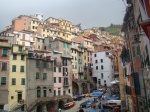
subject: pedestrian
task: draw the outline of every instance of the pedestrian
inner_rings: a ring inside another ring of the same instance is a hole
[[[79,112],[84,112],[84,110],[82,109],[80,109]]]
[[[98,105],[98,108],[101,109],[101,100]]]

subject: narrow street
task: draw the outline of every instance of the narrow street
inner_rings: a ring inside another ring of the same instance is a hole
[[[80,104],[89,99],[94,98],[92,97],[87,97],[85,98],[80,101],[76,101],[76,105],[73,107],[67,110],[63,110],[63,112],[77,112],[79,110]],[[106,94],[105,92],[105,96],[108,97],[110,96],[110,92],[109,90]],[[102,104],[106,102],[104,101],[102,101]],[[85,112],[85,107],[84,110]]]

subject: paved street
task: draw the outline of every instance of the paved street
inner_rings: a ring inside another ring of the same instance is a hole
[[[85,98],[80,101],[76,101],[76,105],[73,107],[67,110],[63,110],[62,112],[77,112],[79,110],[80,104],[88,99],[93,98],[91,97],[87,97]],[[109,89],[107,93],[105,93],[106,98],[107,97],[110,96],[110,92]],[[106,102],[104,101],[102,101],[102,104]],[[84,110],[85,110],[85,109],[84,108]]]

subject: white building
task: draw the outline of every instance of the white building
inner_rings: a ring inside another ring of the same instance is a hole
[[[114,80],[113,75],[114,77],[114,67],[112,59],[111,60],[112,54],[104,51],[105,52],[96,52],[92,53],[92,57],[93,69],[93,78],[94,76],[97,81],[97,87],[104,86],[110,87],[112,84],[110,82]]]

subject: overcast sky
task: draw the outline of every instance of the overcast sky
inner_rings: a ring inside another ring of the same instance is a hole
[[[40,13],[44,15],[44,19],[49,18],[47,17],[61,18],[69,20],[74,24],[82,23],[81,24],[81,25],[83,29],[87,28],[96,27],[105,27],[110,25],[111,23],[116,24],[122,24],[124,15],[125,13],[125,6],[123,2],[123,0],[0,0],[0,31],[4,29],[7,26],[11,24],[11,20],[16,17],[20,15],[33,15],[36,13]]]

